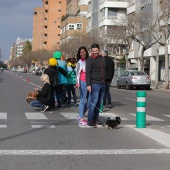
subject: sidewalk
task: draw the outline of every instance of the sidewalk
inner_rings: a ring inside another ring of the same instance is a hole
[[[154,90],[167,92],[170,92],[170,88],[169,90],[165,90],[165,89],[164,85],[158,85],[158,89],[155,89],[155,86],[151,86],[151,89]]]

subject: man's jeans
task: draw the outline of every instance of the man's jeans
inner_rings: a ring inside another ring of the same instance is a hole
[[[110,87],[110,82],[106,81],[105,87],[105,91],[104,95],[103,104],[106,105],[107,104],[106,101],[106,97],[109,105],[110,103],[111,105],[111,100],[110,89],[109,91]]]
[[[92,84],[91,89],[91,102],[89,107],[88,118],[88,122],[93,121],[95,122],[98,118],[99,116],[100,105],[103,103],[103,99],[105,88],[105,84],[100,83],[98,84]]]
[[[78,111],[79,109],[79,114],[81,120],[83,118],[85,113],[88,109],[90,104],[91,98],[90,92],[89,94],[87,90],[86,82],[80,81],[80,89],[79,87],[80,91],[80,100],[79,107]]]
[[[34,101],[30,102],[30,104],[32,107],[36,107],[43,108],[44,104],[41,103],[37,100],[32,100]]]

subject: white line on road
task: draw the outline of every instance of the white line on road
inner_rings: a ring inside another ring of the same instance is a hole
[[[126,125],[126,126],[131,128],[138,132],[139,132],[148,137],[165,146],[169,148],[170,148],[170,135],[166,133],[153,129],[147,128],[135,128],[135,126],[133,125]]]
[[[117,116],[120,116],[118,115],[113,113],[103,112],[104,113],[99,113],[99,116],[101,116],[105,118],[108,118],[109,117],[113,119]],[[122,120],[126,120],[128,119],[124,118],[121,117]]]
[[[152,116],[146,115],[146,120],[149,121],[165,121],[163,120]],[[136,117],[136,114],[129,114],[131,115]]]
[[[131,155],[138,154],[136,155],[143,154],[170,154],[170,149],[111,149],[107,150],[0,150],[0,155],[12,155],[10,156],[17,155],[17,156],[24,155],[36,155],[40,156],[47,155],[57,155],[55,156],[62,155],[71,155],[69,156],[76,155],[100,155],[98,156],[107,155]]]
[[[2,120],[6,120],[7,118],[7,113],[0,112],[0,119]]]
[[[32,128],[55,128],[55,126],[53,125],[31,125]]]
[[[27,119],[31,120],[29,119],[37,119],[38,120],[47,119],[47,118],[43,113],[37,112],[26,112],[25,114],[27,118]]]
[[[124,97],[126,98],[125,99],[134,101],[138,101],[137,100],[129,98]]]

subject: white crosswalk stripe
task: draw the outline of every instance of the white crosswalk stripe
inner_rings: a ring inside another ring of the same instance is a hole
[[[48,118],[43,114],[45,113],[35,112],[26,112],[25,114],[28,120],[35,120],[30,122],[31,123],[31,127],[34,128],[55,128],[55,126],[53,125],[49,125],[47,121],[47,124],[42,123],[44,124],[40,125],[42,124],[38,124],[43,120],[48,120]]]
[[[7,128],[7,113],[5,112],[0,112],[0,128]]]
[[[102,117],[106,118],[111,117],[109,118],[113,119],[117,116],[119,116],[119,115],[112,113],[105,112],[98,114]],[[121,120],[128,120],[125,118],[121,117]]]
[[[152,116],[146,115],[146,120],[149,121],[166,121]],[[131,115],[136,117],[136,114],[132,114],[134,113],[130,114]]]

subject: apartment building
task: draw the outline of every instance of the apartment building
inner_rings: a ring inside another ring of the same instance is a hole
[[[163,46],[161,46],[157,43],[150,48],[145,51],[144,56],[144,60],[145,66],[144,64],[145,69],[151,77],[152,81],[153,86],[154,85],[160,80],[165,80],[165,68],[164,70],[165,62],[165,51]],[[150,18],[148,18],[153,24],[155,17],[154,19],[154,14],[159,15],[161,12],[161,6],[162,0],[131,0],[127,9],[127,13],[128,15],[132,15],[138,12],[148,13],[150,14]],[[130,62],[131,66],[131,68],[134,68],[139,69],[140,67],[139,54],[140,56],[140,50],[142,47],[137,42],[133,42],[130,50],[128,58]],[[170,42],[168,48],[169,52],[169,57],[170,55]],[[167,40],[169,43],[170,41],[170,40]],[[161,31],[160,34],[161,36]]]
[[[68,42],[72,37],[78,35],[87,33],[86,32],[86,23],[87,5],[87,0],[67,0],[66,3],[66,15],[62,17],[61,30],[61,44],[64,44]]]
[[[98,29],[103,32],[107,32],[108,25],[109,26],[114,26],[116,22],[117,21],[121,19],[126,17],[126,10],[128,6],[128,0],[88,0],[88,4],[87,23],[87,32],[89,32],[94,29],[96,28],[100,28]],[[112,21],[115,20],[115,22]]]
[[[23,52],[23,49],[27,41],[30,41],[28,42],[32,43],[32,39],[23,39],[19,37],[18,36],[15,42],[14,42],[12,47],[11,48],[10,55],[10,59],[11,59],[22,56]]]
[[[33,51],[40,49],[51,50],[59,49],[60,48],[60,44],[61,24],[61,20],[62,16],[64,16],[66,12],[66,0],[42,0],[42,8],[36,8],[34,9],[33,22]]]

